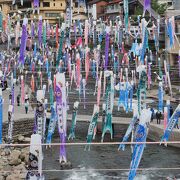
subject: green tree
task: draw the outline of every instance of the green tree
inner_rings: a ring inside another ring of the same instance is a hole
[[[152,9],[158,13],[158,14],[163,15],[165,12],[168,6],[167,3],[159,4],[157,0],[151,0],[151,5]]]
[[[151,8],[159,14],[162,15],[164,14],[168,6],[167,3],[160,4],[159,5],[158,0],[151,0]],[[135,10],[135,16],[140,15],[144,14],[143,13],[143,9],[142,6],[138,4]]]

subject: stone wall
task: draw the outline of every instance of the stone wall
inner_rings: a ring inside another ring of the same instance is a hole
[[[21,120],[14,122],[13,135],[13,139],[15,136],[15,138],[19,136],[20,135],[28,135],[32,134],[33,131],[34,119],[21,119]],[[9,124],[5,123],[3,125],[3,137],[6,137],[8,132],[8,125]]]

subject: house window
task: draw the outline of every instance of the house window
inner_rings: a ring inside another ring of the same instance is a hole
[[[75,6],[77,9],[78,5],[78,2],[75,2]]]
[[[24,2],[23,5],[24,8],[31,8],[31,2]]]
[[[61,8],[63,6],[62,2],[61,4]]]
[[[48,17],[60,17],[60,14],[58,13],[45,13],[45,16]]]
[[[31,2],[24,2],[23,5],[23,7],[19,1],[18,3],[16,3],[18,9],[20,9],[31,8]]]
[[[50,3],[48,2],[43,2],[43,7],[50,7]]]
[[[173,5],[172,2],[168,2],[168,6],[172,6]]]

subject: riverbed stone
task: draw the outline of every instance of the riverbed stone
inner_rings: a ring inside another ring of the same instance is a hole
[[[21,153],[21,151],[17,150],[13,150],[11,153],[10,157],[17,157],[18,158]]]
[[[4,176],[6,180],[6,177],[10,175],[12,173],[10,173],[12,170],[12,166],[11,166],[8,164],[4,164],[3,170],[4,172],[3,171],[2,176]],[[7,173],[7,171],[8,171],[8,172]]]
[[[19,159],[19,157],[21,153],[21,151],[17,150],[13,150],[10,155],[9,160],[9,164],[12,165],[19,165],[21,163],[21,159]]]
[[[2,174],[2,175],[4,178],[6,180],[7,176],[11,175],[10,174],[10,173],[5,172],[3,173]]]
[[[31,138],[27,137],[25,137],[23,141],[24,142],[30,142]]]
[[[23,142],[25,138],[24,136],[20,135],[18,137],[18,141],[21,142]]]
[[[14,180],[19,179],[19,174],[17,174],[13,173],[13,174],[8,175],[6,179],[7,180]]]
[[[72,169],[72,163],[69,161],[65,162],[61,162],[60,165],[60,166],[62,170],[65,169]]]
[[[29,157],[29,147],[25,147],[27,148],[23,148],[21,151],[20,157],[21,161],[25,161],[23,162],[28,163]]]
[[[4,166],[2,161],[1,163],[0,166],[1,171],[2,170]]]
[[[19,171],[18,172],[22,173],[26,172],[26,169],[24,164],[22,163],[18,165],[13,167],[14,172],[15,171]]]
[[[1,175],[0,176],[0,180],[5,180],[5,177]]]
[[[13,166],[14,164],[15,166],[20,164],[21,163],[21,159],[17,159],[15,158],[11,160],[10,160],[9,164]]]
[[[1,153],[1,156],[5,156],[5,152],[3,150]]]
[[[6,148],[4,149],[5,155],[6,156],[10,155],[11,151],[9,148]]]
[[[25,173],[20,173],[19,178],[20,179],[25,179],[26,178],[26,174],[28,173],[23,172]]]

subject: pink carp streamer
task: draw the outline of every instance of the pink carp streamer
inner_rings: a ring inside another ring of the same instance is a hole
[[[31,88],[32,92],[35,92],[35,86],[34,79],[34,75],[32,75],[31,80]]]
[[[51,35],[53,39],[54,37],[54,29],[52,25],[51,30]]]
[[[82,47],[82,37],[79,37],[77,40],[76,44],[77,48],[78,46],[81,47]]]
[[[56,25],[56,47],[58,50],[59,42],[58,44],[59,40],[59,29],[57,23]]]
[[[68,61],[68,68],[69,78],[71,79],[72,74],[71,61],[70,54],[68,54],[67,63]],[[67,53],[69,53],[68,50]]]
[[[25,89],[24,84],[24,78],[22,74],[21,79],[21,100],[22,104],[24,104],[25,96],[25,90],[24,87]]]
[[[163,75],[165,87],[167,87],[168,86],[167,77],[165,74],[164,77]]]
[[[124,53],[123,59],[122,60],[122,64],[129,65],[129,58],[128,53]]]
[[[169,72],[167,69],[167,64],[165,59],[164,61],[164,66],[165,72],[167,79],[167,80],[169,87],[171,96],[172,98],[172,89],[170,77]]]
[[[179,78],[180,76],[180,49],[179,51],[179,55],[178,59],[179,71]]]
[[[34,75],[35,71],[35,64],[36,63],[32,62],[32,72]]]
[[[77,53],[76,58],[76,83],[78,90],[80,88],[81,76],[81,66],[80,57],[79,53]]]
[[[152,64],[148,63],[148,74],[147,72],[148,76],[148,89],[150,89],[152,81],[151,78],[151,65]]]
[[[54,88],[54,92],[56,92],[56,75],[54,75],[54,81],[53,79]]]
[[[167,127],[168,115],[168,108],[166,107],[164,107],[164,131],[165,131]]]
[[[121,54],[122,53],[126,53],[124,46],[124,42],[122,42]]]
[[[88,46],[88,20],[86,20],[85,23],[84,38],[85,36],[85,46]]]
[[[102,76],[102,72],[101,70],[100,75],[98,82],[98,83],[97,87],[98,85],[97,90],[97,104],[98,108],[100,105],[101,91],[101,82]]]
[[[86,48],[85,62],[85,66],[86,76],[86,82],[87,82],[89,74],[90,66],[89,52],[89,48]]]
[[[15,36],[15,44],[18,45],[18,44],[19,40],[18,42],[20,35],[20,23],[18,21],[16,25]]]

